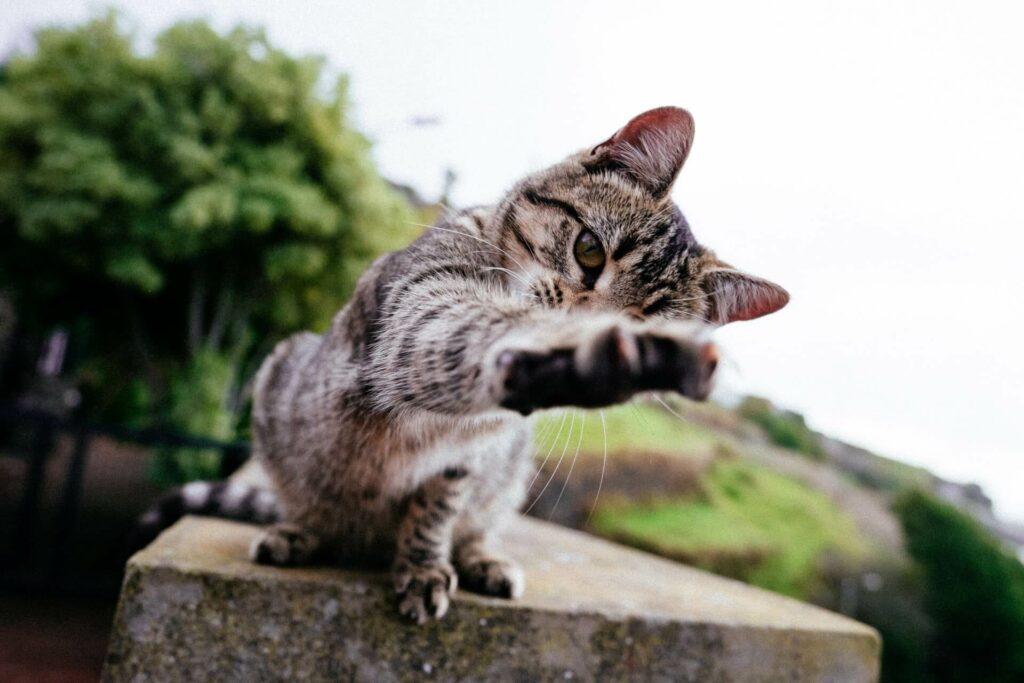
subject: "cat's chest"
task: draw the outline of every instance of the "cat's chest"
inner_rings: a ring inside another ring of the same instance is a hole
[[[479,426],[472,430],[453,430],[448,433],[439,433],[428,443],[420,444],[418,448],[405,448],[393,453],[385,465],[385,488],[395,495],[415,490],[427,479],[451,467],[458,467],[485,474],[513,455],[515,444],[521,440],[522,425],[518,419]]]

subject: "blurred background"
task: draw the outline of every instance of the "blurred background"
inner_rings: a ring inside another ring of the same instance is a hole
[[[247,458],[249,390],[253,372],[275,341],[298,329],[324,329],[368,261],[413,239],[447,207],[494,202],[521,175],[606,138],[631,117],[656,105],[686,106],[697,121],[696,143],[674,191],[699,240],[736,265],[788,287],[793,302],[778,315],[720,331],[728,362],[712,403],[637,403],[599,415],[578,410],[541,416],[536,434],[539,467],[528,512],[842,612],[881,630],[884,681],[1024,681],[1024,504],[1019,416],[1024,413],[1024,316],[1019,300],[1024,288],[1024,44],[1019,39],[1024,11],[1016,3],[868,2],[848,7],[813,3],[542,3],[168,2],[115,4],[8,0],[0,8],[0,590],[0,680],[93,680],[98,676],[133,519],[161,489],[192,479],[226,477]]]

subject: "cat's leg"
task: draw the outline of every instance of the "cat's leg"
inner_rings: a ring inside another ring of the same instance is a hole
[[[322,547],[322,541],[316,534],[293,523],[282,522],[266,527],[250,546],[250,556],[253,561],[262,564],[282,566],[297,566],[311,563],[318,555]]]
[[[453,559],[458,572],[461,587],[484,595],[507,598],[521,597],[525,586],[524,575],[517,563],[502,552],[499,539],[501,530],[523,505],[530,477],[534,470],[532,463],[533,446],[532,427],[524,421],[513,423],[506,434],[509,447],[505,458],[488,457],[486,472],[475,473],[471,479],[473,491],[456,528]]]
[[[717,362],[717,354],[713,345],[706,340],[707,328],[680,322],[644,323],[596,316],[591,320],[577,319],[575,324],[554,332],[544,330],[541,334],[515,341],[496,355],[499,404],[525,414],[540,408],[567,405],[597,407],[618,403],[641,391],[672,390],[694,399],[704,399],[710,391]]]
[[[399,612],[404,617],[421,625],[431,618],[440,618],[447,612],[449,601],[457,586],[457,575],[450,562],[453,527],[465,501],[467,470],[460,468],[451,468],[442,473],[425,481],[410,499],[408,509],[399,529],[392,575],[395,590],[399,597]]]

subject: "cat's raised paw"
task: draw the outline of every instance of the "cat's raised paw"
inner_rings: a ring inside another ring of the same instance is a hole
[[[670,390],[701,401],[710,393],[717,362],[717,353],[714,346],[690,326],[673,324],[654,326],[641,325],[633,329],[624,324],[611,326],[586,336],[576,345],[544,351],[508,350],[499,354],[496,361],[502,378],[502,406],[527,414],[539,408],[567,405],[598,407],[619,403],[641,391]]]
[[[425,624],[430,618],[439,619],[445,615],[450,603],[450,596],[455,592],[458,581],[456,573],[450,565],[437,565],[439,566],[419,567],[411,566],[393,569],[394,586],[399,598],[399,613],[406,619],[417,624]]]

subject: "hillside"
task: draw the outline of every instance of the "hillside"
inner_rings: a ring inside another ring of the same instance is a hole
[[[529,514],[594,533],[790,595],[837,607],[842,600],[836,585],[845,577],[866,575],[879,568],[906,564],[902,530],[890,506],[895,495],[911,489],[921,489],[966,511],[1006,543],[1024,544],[1022,531],[997,519],[985,494],[977,485],[948,482],[921,468],[910,466],[810,430],[799,415],[779,409],[764,399],[747,398],[736,409],[678,400],[670,403],[643,401],[599,412],[577,410],[539,416],[536,433],[538,472],[530,491]]]

